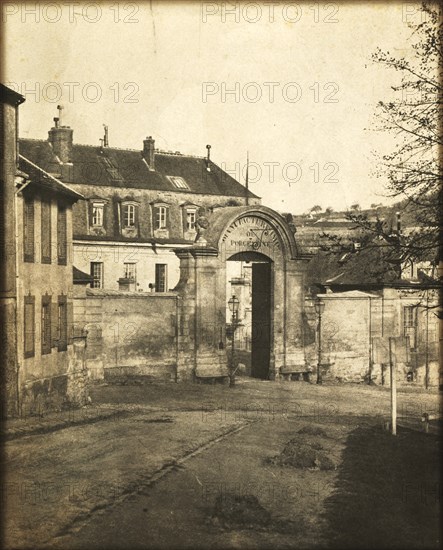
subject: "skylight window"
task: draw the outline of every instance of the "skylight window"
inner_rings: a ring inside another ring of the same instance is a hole
[[[185,180],[181,177],[173,176],[167,176],[169,180],[176,188],[181,189],[189,189],[189,187]]]

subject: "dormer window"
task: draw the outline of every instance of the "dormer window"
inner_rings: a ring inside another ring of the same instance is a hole
[[[182,219],[183,235],[186,240],[194,240],[195,238],[197,226],[196,225],[198,214],[198,205],[193,204],[188,202],[186,202],[181,205],[182,211]]]
[[[194,208],[193,210],[189,209],[186,212],[186,230],[189,231],[195,231],[196,227],[196,211]]]
[[[133,200],[125,200],[121,202],[119,210],[120,216],[120,224],[122,235],[126,237],[133,237],[138,236],[139,227],[139,203]]]
[[[189,189],[189,187],[184,178],[176,176],[167,176],[168,180],[178,189]]]
[[[154,228],[157,229],[166,229],[167,227],[167,207],[165,206],[156,206],[155,209],[155,213]]]
[[[157,202],[155,203],[151,203],[152,209],[152,224],[153,236],[156,238],[169,238],[170,220],[170,205],[166,203],[162,202]]]
[[[135,215],[136,209],[135,205],[131,204],[127,204],[123,205],[123,227],[128,228],[136,227],[135,226]]]
[[[95,227],[101,227],[103,226],[104,216],[104,203],[98,203],[94,202],[92,206],[92,226]]]

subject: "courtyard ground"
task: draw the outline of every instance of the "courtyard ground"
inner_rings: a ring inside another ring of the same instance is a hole
[[[45,419],[25,418],[8,423],[4,432],[2,500],[5,548],[308,548],[439,548],[441,540],[439,530],[440,493],[438,420],[433,421],[429,434],[424,434],[420,416],[426,411],[440,417],[439,393],[418,389],[402,388],[398,394],[399,430],[396,438],[382,429],[389,412],[389,391],[385,388],[354,385],[313,385],[303,382],[269,382],[242,378],[236,386],[157,383],[135,386],[92,386],[92,404],[85,409],[71,411],[69,419],[48,415]]]

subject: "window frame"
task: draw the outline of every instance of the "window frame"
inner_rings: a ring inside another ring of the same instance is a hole
[[[136,225],[136,211],[137,205],[131,202],[123,202],[122,205],[122,229],[135,229]],[[126,218],[128,218],[128,222],[130,222],[131,216],[133,219],[133,224],[126,224]],[[129,213],[132,212],[132,216]]]
[[[35,356],[35,296],[27,295],[24,299],[24,320],[23,324],[24,330],[24,358],[29,358]],[[31,327],[28,326],[29,322],[28,319],[27,308],[31,307],[32,314],[31,315]],[[32,344],[32,349],[29,349],[27,345],[31,342]],[[32,341],[28,341],[29,335],[31,335],[31,340]]]
[[[161,263],[156,263],[155,266],[155,292],[167,292],[167,264]],[[159,288],[160,286],[159,282],[162,282],[163,288],[161,289]],[[163,270],[162,274],[160,272]]]
[[[68,332],[68,311],[67,296],[65,295],[58,296],[57,321],[57,348],[59,352],[67,350],[69,337]]]
[[[418,315],[418,307],[415,305],[403,305],[403,333],[404,337],[409,337],[409,346],[411,350],[416,350],[417,346]]]
[[[93,280],[90,284],[91,289],[92,288],[101,289],[104,287],[104,266],[103,262],[90,262],[90,273],[93,278]],[[100,266],[100,276],[101,277],[97,278],[94,273],[94,269],[96,266]],[[95,286],[95,284],[97,280],[99,280],[99,285],[101,286]]]
[[[187,208],[185,212],[186,212],[186,231],[188,232],[192,232],[190,231],[196,232],[197,210],[196,208]],[[193,215],[194,219],[192,223],[192,227],[191,225],[190,227],[189,216]]]
[[[137,262],[124,262],[123,267],[124,265],[124,278],[127,279],[133,279],[135,283],[136,282],[137,276],[137,272],[136,265],[137,267]],[[133,277],[128,276],[127,266],[132,266],[133,268]]]
[[[168,230],[168,213],[169,205],[163,204],[154,204],[154,231],[161,230]]]
[[[104,227],[104,218],[105,204],[104,202],[96,201],[92,201],[91,222],[91,227],[95,228]],[[96,214],[97,212],[101,212],[100,213],[99,219],[100,218],[99,222],[95,221],[94,218],[96,218]]]
[[[417,324],[417,307],[413,305],[404,305],[403,308],[403,323],[404,329],[410,328],[416,328]]]
[[[52,347],[52,320],[51,315],[52,311],[51,296],[47,295],[42,296],[41,311],[41,354],[43,355],[51,353]]]
[[[52,214],[52,200],[48,197],[42,197],[41,202],[41,264],[52,264],[52,222],[51,218]]]
[[[23,198],[23,256],[24,262],[34,263],[35,259],[35,203],[34,198],[28,195],[24,195]]]
[[[173,185],[175,189],[184,190],[190,190],[190,188],[188,184],[185,179],[181,176],[166,176],[168,179]]]
[[[68,248],[67,227],[67,217],[68,209],[66,205],[58,201],[57,206],[57,257],[58,265],[67,265]]]

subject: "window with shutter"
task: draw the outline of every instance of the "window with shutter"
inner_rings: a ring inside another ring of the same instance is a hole
[[[24,357],[27,358],[35,356],[35,296],[25,296],[24,307]]]
[[[24,262],[34,262],[34,217],[34,202],[33,198],[29,197],[24,197],[24,209],[23,224],[24,246]]]
[[[42,263],[49,264],[51,263],[51,203],[50,199],[43,199],[41,203],[41,253]]]
[[[59,265],[67,265],[67,211],[65,206],[61,204],[58,204],[57,215],[57,240],[58,262]]]
[[[68,326],[67,303],[67,296],[59,296],[58,301],[58,321],[57,325],[58,329],[57,334],[58,347],[58,351],[67,351],[68,333]]]
[[[51,296],[46,295],[42,297],[41,325],[41,334],[42,354],[47,354],[51,352]]]

